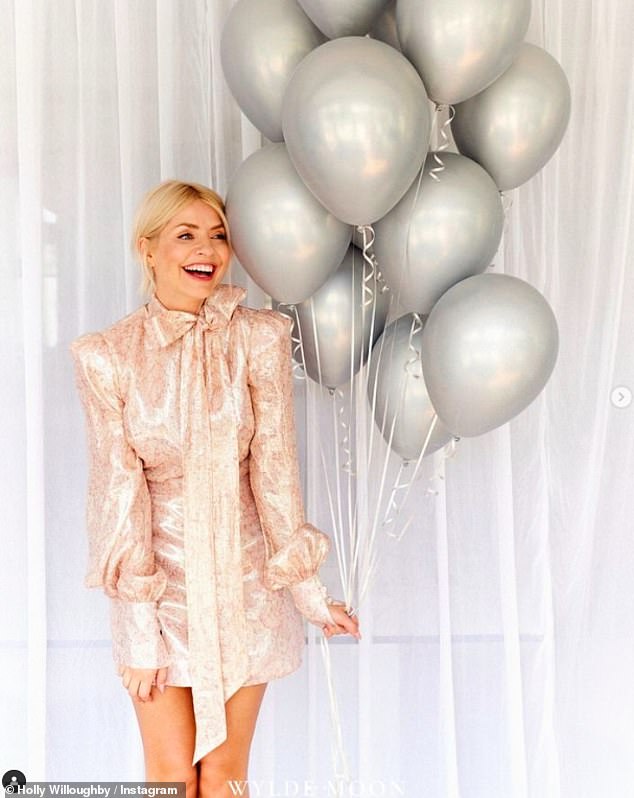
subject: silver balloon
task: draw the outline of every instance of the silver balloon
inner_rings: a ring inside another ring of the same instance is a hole
[[[306,13],[326,36],[331,39],[353,35],[365,35],[369,30],[373,22],[386,4],[388,0],[334,0],[297,0]]]
[[[299,62],[312,50],[324,42],[325,38],[294,0],[239,0],[230,11],[223,28],[221,39],[221,60],[226,81],[241,109],[253,124],[271,141],[283,141],[281,114],[283,96],[293,71]]]
[[[383,330],[389,307],[389,293],[379,291],[373,277],[365,285],[372,290],[372,296],[363,290],[364,262],[362,253],[356,247],[350,247],[338,269],[313,296],[296,306],[299,330],[294,326],[294,337],[301,337],[306,372],[311,379],[329,388],[334,388],[348,382],[366,360],[369,350]],[[294,315],[281,305],[278,309],[295,319]],[[363,317],[363,301],[368,303]]]
[[[407,59],[388,45],[366,37],[345,37],[325,43],[309,54],[295,70],[285,95],[283,109],[283,130],[290,157],[306,185],[335,216],[350,224],[368,224],[380,218],[391,209],[406,191],[423,162],[428,146],[431,120],[428,102],[422,81]]]
[[[351,240],[351,229],[328,212],[307,189],[293,167],[283,143],[268,145],[254,153],[239,166],[230,183],[226,204],[233,245],[238,258],[251,278],[268,294],[283,302],[300,302],[314,293],[339,266]]]
[[[425,317],[418,323],[412,314],[406,314],[389,324],[373,348],[368,381],[368,400],[374,407],[375,421],[385,440],[397,454],[405,460],[417,460],[424,446],[435,412],[430,400],[422,373],[421,350],[422,324],[424,329]],[[438,418],[425,450],[424,457],[441,448],[453,437]]]
[[[552,156],[560,144],[570,119],[571,105],[570,87],[561,66],[550,54],[535,45],[524,43],[510,68],[489,87],[471,99],[456,106],[452,129],[455,141],[460,151],[480,163],[494,179],[500,190],[508,190],[524,183],[540,170]]]
[[[403,52],[418,69],[430,97],[437,103],[452,104],[465,100],[485,88],[509,67],[527,31],[530,18],[530,0],[398,0],[396,12],[398,32]]]
[[[478,164],[466,157],[448,152],[437,154],[445,168],[435,173],[437,181],[432,177],[431,169],[442,169],[430,153],[426,159],[422,179],[416,178],[407,193],[393,209],[375,225],[375,239],[373,248],[382,273],[403,310],[427,314],[446,290],[459,281],[488,267],[499,245],[503,229],[504,213],[499,191],[490,176]]]
[[[422,336],[422,357],[424,365],[424,377],[431,401],[444,425],[456,435],[469,437],[483,434],[507,422],[528,406],[543,389],[553,370],[558,354],[558,327],[553,311],[542,295],[528,283],[511,275],[488,273],[467,278],[449,289],[436,304],[429,315]]]
[[[370,30],[370,36],[387,44],[400,51],[402,50],[398,35],[398,31],[396,21],[396,0],[390,0],[384,11],[377,19]]]

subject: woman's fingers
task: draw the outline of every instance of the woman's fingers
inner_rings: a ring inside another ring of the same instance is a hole
[[[338,627],[331,624],[327,624],[323,627],[324,635],[328,638],[332,637],[335,633],[336,635]]]
[[[339,622],[339,626],[343,627],[345,631],[360,640],[361,634],[358,628],[358,621],[355,617],[351,617],[346,615],[345,619]]]
[[[153,677],[149,678],[139,678],[138,683],[138,688],[137,693],[138,699],[145,702],[151,700],[151,692],[153,680]]]
[[[132,668],[124,666],[119,666],[119,672],[122,677],[122,684],[133,700],[146,702],[152,700],[151,691],[153,684],[156,684],[157,670],[153,669],[148,669]],[[159,669],[165,671],[163,682],[166,677],[166,669]]]
[[[330,612],[334,621],[336,621],[336,625],[326,624],[324,628],[324,634],[329,637],[335,634],[344,634],[348,633],[360,640],[361,634],[359,631],[359,622],[357,616],[349,616],[345,610],[345,605],[341,604],[331,603],[329,607]]]
[[[165,685],[167,677],[167,666],[162,668],[158,669],[156,677],[156,685],[159,690],[163,693],[165,689]]]

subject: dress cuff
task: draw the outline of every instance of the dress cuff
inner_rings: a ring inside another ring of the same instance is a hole
[[[293,584],[288,587],[296,607],[303,616],[311,623],[321,628],[326,624],[337,625],[329,610],[329,600],[333,600],[329,596],[326,588],[321,582],[319,577],[315,575],[303,581]]]
[[[158,619],[156,601],[147,602],[129,601],[117,598],[111,598],[111,625],[113,649],[113,659],[118,665],[136,668],[158,669],[169,665],[170,659],[161,631]]]
[[[306,580],[315,575],[328,554],[330,547],[330,538],[310,523],[306,522],[299,525],[288,541],[272,556],[266,562],[264,572],[264,581],[267,587],[272,590],[288,587]]]

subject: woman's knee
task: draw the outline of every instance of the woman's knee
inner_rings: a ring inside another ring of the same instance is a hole
[[[147,782],[180,782],[185,784],[186,798],[198,798],[199,786],[199,776],[198,769],[190,765],[186,766],[179,763],[167,761],[146,764],[146,773],[145,778]]]
[[[246,789],[247,779],[247,763],[242,760],[224,760],[221,762],[201,764],[198,788],[200,798],[223,798],[236,795],[245,796],[250,795]]]

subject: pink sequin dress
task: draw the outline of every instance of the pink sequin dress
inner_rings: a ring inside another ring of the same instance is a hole
[[[317,573],[330,548],[330,538],[305,520],[297,456],[292,384],[290,319],[277,311],[241,306],[247,290],[230,284],[219,284],[197,314],[167,309],[156,297],[102,332],[85,333],[70,344],[77,387],[85,413],[89,459],[86,517],[89,549],[85,586],[102,588],[111,600],[113,655],[116,665],[149,668],[167,667],[167,685],[191,686],[196,720],[194,763],[227,738],[225,703],[239,687],[282,677],[300,668],[305,640],[302,616],[317,626],[334,622],[327,605],[331,600]]]

